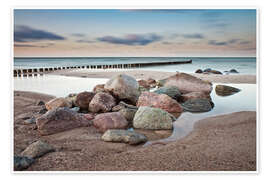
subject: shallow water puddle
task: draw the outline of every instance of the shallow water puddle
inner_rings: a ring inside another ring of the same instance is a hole
[[[215,91],[215,85],[223,83],[214,83],[213,86],[213,90],[211,93],[211,98],[215,105],[211,111],[202,113],[194,113],[186,112],[182,113],[180,117],[173,124],[174,128],[171,136],[162,140],[152,141],[147,142],[145,145],[149,145],[153,143],[160,142],[165,142],[174,141],[182,138],[189,134],[193,129],[194,124],[198,121],[209,117],[236,112],[243,111],[256,111],[256,84],[225,84],[227,85],[241,89],[241,91],[235,94],[228,96],[218,96]]]
[[[209,117],[241,111],[256,111],[256,84],[225,84],[234,87],[241,89],[241,91],[233,95],[227,96],[218,96],[215,92],[215,86],[218,84],[224,84],[222,83],[214,83],[213,86],[213,90],[211,94],[211,98],[215,105],[213,109],[209,112],[199,113],[194,113],[186,112],[182,113],[180,117],[174,122],[174,128],[170,136],[170,131],[150,131],[144,132],[149,138],[151,140],[144,145],[149,145],[155,142],[164,142],[173,141],[184,137],[190,133],[193,129],[194,123],[205,118]],[[71,93],[76,93],[84,91],[92,91],[95,85],[107,83],[108,79],[102,78],[91,78],[71,77],[55,75],[43,75],[45,76],[29,77],[14,77],[14,90],[29,91],[43,93],[60,97],[64,97]]]
[[[57,97],[64,97],[71,93],[78,93],[84,91],[92,91],[96,84],[102,84],[106,83],[109,79],[101,78],[87,78],[75,77],[71,77],[56,75],[42,75],[44,76],[22,77],[14,77],[14,90],[27,91],[42,93],[56,96]]]

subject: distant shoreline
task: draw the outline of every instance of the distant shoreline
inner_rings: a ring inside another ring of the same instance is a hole
[[[175,74],[175,72],[162,72],[158,71],[140,70],[115,71],[111,71],[101,72],[103,71],[96,72],[92,72],[88,70],[77,70],[73,71],[65,70],[67,71],[62,70],[64,71],[56,71],[49,74],[74,77],[93,78],[108,78],[108,79],[119,74],[127,74],[137,79],[145,79],[152,78],[157,80],[164,79],[170,76]],[[224,75],[206,74],[188,73],[201,79],[215,83],[239,83],[256,84],[256,75],[243,75],[239,74],[235,75]]]

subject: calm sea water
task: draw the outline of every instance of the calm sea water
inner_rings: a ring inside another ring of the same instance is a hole
[[[98,57],[100,58],[94,57],[90,58],[14,58],[14,69],[28,68],[51,67],[75,66],[90,65],[120,64],[138,63],[153,62],[181,61],[192,59],[192,64],[167,65],[159,66],[145,67],[140,69],[174,72],[176,71],[189,73],[194,72],[198,69],[203,69],[210,68],[221,71],[227,71],[231,69],[235,69],[242,74],[256,74],[256,58],[250,57],[239,58],[233,57],[197,57],[187,57],[189,58],[181,57]]]

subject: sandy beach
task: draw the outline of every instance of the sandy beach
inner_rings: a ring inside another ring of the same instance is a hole
[[[119,71],[106,71],[108,70],[100,71],[94,71],[81,69],[79,70],[66,70],[56,71],[49,74],[57,75],[70,76],[76,77],[93,78],[110,78],[117,75],[122,74],[127,74],[137,79],[145,79],[152,78],[158,80],[164,79],[175,74],[175,72],[167,72],[151,71],[141,70]],[[203,80],[206,80],[215,83],[243,83],[256,84],[256,75],[248,75],[234,74],[226,75],[204,74],[200,74],[194,73],[190,75],[192,75],[199,78]]]
[[[102,134],[97,131],[93,126],[77,128],[51,135],[45,136],[39,135],[35,124],[27,125],[23,123],[25,117],[33,117],[37,118],[42,115],[38,113],[42,108],[36,104],[41,100],[46,102],[55,97],[49,95],[29,92],[15,91],[14,94],[14,155],[18,155],[31,143],[38,140],[44,140],[55,147],[55,151],[47,154],[39,158],[26,170],[31,171],[138,171],[256,171],[256,111],[244,111],[218,116],[206,118],[195,123],[193,131],[183,138],[169,143],[155,143],[145,147],[141,145],[134,146],[123,143],[117,143],[105,142],[100,139]],[[256,84],[256,75],[204,75],[196,74],[196,76],[212,82],[229,83],[245,83]],[[85,72],[81,70],[70,72],[58,72],[52,74],[81,77],[104,78],[109,78],[117,74],[128,72]],[[130,71],[128,74],[138,79],[148,79],[149,77],[157,79],[162,79],[176,73],[164,73],[149,71]],[[144,132],[152,140],[165,138],[170,136],[170,132],[161,132],[152,133]]]

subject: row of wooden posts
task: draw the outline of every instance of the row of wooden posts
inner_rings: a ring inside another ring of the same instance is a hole
[[[144,63],[126,64],[122,64],[104,65],[88,65],[76,66],[58,67],[39,68],[23,69],[14,69],[14,75],[15,77],[24,75],[29,74],[27,75],[33,74],[35,77],[36,75],[35,74],[39,74],[48,73],[53,71],[62,70],[81,69],[122,69],[137,68],[149,66],[165,65],[174,64],[181,64],[192,63],[192,60],[187,60],[189,61],[180,61],[168,62]]]

